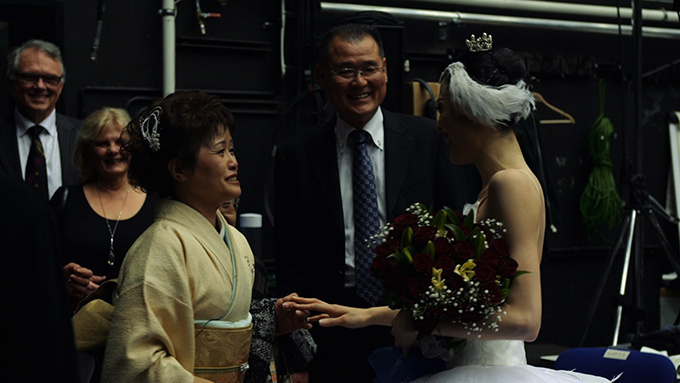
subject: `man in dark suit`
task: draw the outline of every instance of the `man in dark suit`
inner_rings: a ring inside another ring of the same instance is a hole
[[[0,355],[4,366],[10,367],[22,377],[17,380],[61,382],[71,383],[80,381],[77,365],[70,310],[59,260],[57,222],[47,202],[40,198],[20,179],[0,174],[0,229],[0,242],[2,246],[0,253],[0,287],[4,292],[0,300],[4,308],[0,330]],[[27,284],[23,273],[18,270],[30,270],[31,282]]]
[[[375,28],[361,24],[334,26],[323,39],[316,71],[319,84],[326,92],[337,113],[335,118],[319,127],[307,129],[281,145],[276,154],[275,199],[276,273],[277,295],[296,292],[302,296],[316,297],[328,302],[360,307],[369,307],[374,305],[358,295],[354,241],[355,235],[352,176],[353,148],[348,137],[357,129],[371,134],[365,145],[373,167],[378,210],[381,226],[404,213],[406,208],[417,201],[435,207],[445,205],[460,210],[464,203],[476,199],[476,175],[470,169],[451,165],[447,147],[433,120],[414,116],[392,113],[380,107],[387,91],[386,61],[381,40]],[[394,344],[388,328],[372,326],[365,329],[315,328],[313,334],[318,346],[317,355],[310,365],[310,382],[370,382],[374,376],[366,358],[375,348]]]
[[[34,126],[40,126],[38,137],[44,150],[44,161],[46,166],[47,184],[47,197],[51,197],[60,186],[78,183],[78,173],[72,161],[72,155],[76,137],[81,125],[79,121],[56,113],[55,107],[63,89],[65,78],[65,71],[60,50],[55,44],[40,40],[29,40],[8,54],[8,68],[7,73],[9,89],[16,103],[16,109],[9,122],[0,127],[0,173],[26,180],[26,170],[33,140],[28,131]]]

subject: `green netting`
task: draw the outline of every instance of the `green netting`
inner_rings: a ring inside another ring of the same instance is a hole
[[[618,193],[612,171],[612,163],[610,155],[610,141],[615,129],[610,120],[604,114],[604,106],[605,84],[604,80],[600,79],[599,84],[600,114],[596,120],[588,137],[588,145],[594,166],[580,200],[580,212],[585,229],[590,237],[607,238],[608,231],[620,221],[624,204]]]

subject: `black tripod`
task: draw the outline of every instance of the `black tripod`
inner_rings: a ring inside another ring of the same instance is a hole
[[[615,243],[611,251],[605,272],[594,297],[587,315],[587,319],[580,343],[583,346],[593,318],[613,265],[625,238],[626,239],[625,254],[619,292],[619,303],[617,307],[615,328],[612,345],[617,345],[623,311],[623,302],[625,294],[629,269],[632,265],[635,279],[633,287],[633,308],[630,312],[641,311],[643,306],[641,288],[641,281],[643,273],[643,220],[638,220],[638,215],[642,215],[653,227],[663,246],[664,251],[674,270],[680,277],[680,259],[670,244],[655,214],[659,214],[672,223],[678,224],[678,219],[667,212],[646,190],[643,176],[635,175],[630,181],[634,203],[625,207],[625,215]],[[640,331],[641,317],[637,315],[636,334]]]
[[[625,257],[622,271],[614,335],[612,345],[617,345],[623,310],[623,299],[625,295],[628,275],[631,265],[634,278],[632,314],[639,313],[643,308],[641,283],[643,272],[644,220],[637,220],[638,215],[645,217],[652,225],[674,270],[680,275],[680,261],[677,254],[670,245],[666,236],[663,231],[655,214],[660,214],[673,223],[677,224],[678,220],[667,213],[663,207],[646,191],[644,178],[641,174],[643,160],[642,147],[638,147],[634,150],[636,169],[627,173],[634,176],[628,177],[630,188],[630,202],[625,208],[625,216],[610,255],[606,270],[594,297],[587,315],[585,327],[579,344],[583,346],[593,318],[612,267],[625,238],[626,238]],[[632,25],[635,66],[635,75],[633,79],[634,100],[633,117],[634,142],[638,144],[643,141],[641,125],[642,105],[641,101],[642,89],[642,13],[641,0],[632,0],[633,12]],[[642,315],[635,315],[636,325],[635,333],[639,333],[642,327]]]

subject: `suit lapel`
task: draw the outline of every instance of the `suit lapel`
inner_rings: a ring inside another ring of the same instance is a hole
[[[387,220],[390,221],[396,217],[395,206],[403,184],[406,178],[406,172],[411,161],[414,144],[414,140],[406,134],[408,127],[399,119],[397,115],[383,109],[384,121],[385,143],[385,172],[387,215]]]
[[[57,113],[56,118],[56,123],[58,134],[62,172],[62,185],[68,185],[77,183],[78,177],[77,171],[74,166],[71,157],[74,149],[76,138],[78,128],[76,124],[66,117]]]
[[[19,156],[16,132],[16,127],[12,118],[9,122],[2,121],[3,126],[0,127],[0,169],[10,176],[20,178],[18,179],[23,179],[21,172],[21,165],[19,160]]]
[[[344,218],[342,207],[342,199],[340,191],[339,173],[337,162],[335,131],[335,119],[319,127],[313,129],[319,129],[318,135],[313,138],[318,139],[318,144],[311,147],[310,160],[310,167],[319,187],[318,192],[325,201],[329,209],[327,212],[329,217],[334,218],[339,229],[344,231]]]

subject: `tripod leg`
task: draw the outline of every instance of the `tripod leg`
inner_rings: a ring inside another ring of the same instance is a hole
[[[635,232],[637,210],[631,210],[631,218],[625,254],[619,292],[620,297],[624,297],[625,293],[630,262],[633,239]],[[616,319],[612,345],[616,346],[618,343],[618,338],[620,330],[623,307],[620,301],[617,310]]]
[[[591,303],[586,317],[586,321],[579,345],[583,346],[596,310],[599,304],[600,299],[604,289],[618,252],[623,242],[623,239],[627,232],[632,233],[635,222],[634,218],[635,214],[635,210],[630,210],[625,216],[622,224],[619,230],[616,241],[610,253],[607,266]]]

